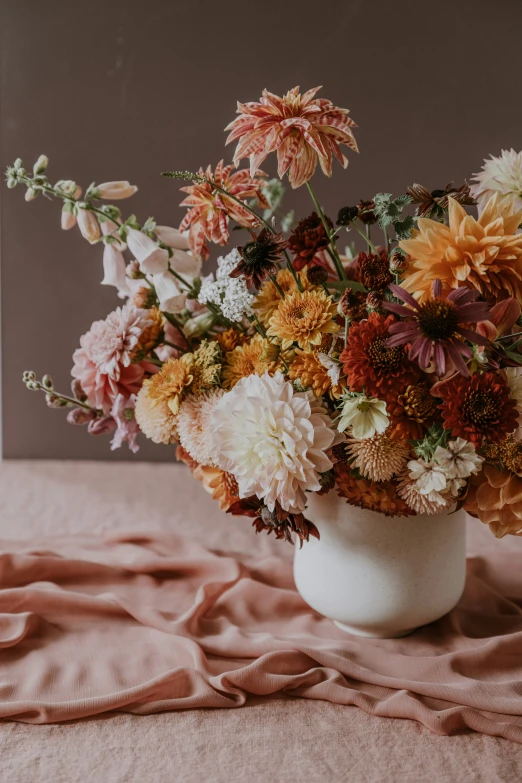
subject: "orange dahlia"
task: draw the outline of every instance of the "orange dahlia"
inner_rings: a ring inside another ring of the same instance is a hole
[[[202,482],[204,489],[211,495],[212,499],[218,502],[221,510],[227,512],[232,505],[239,500],[239,491],[236,479],[232,474],[210,466],[197,465],[193,471],[194,477]]]
[[[274,312],[278,307],[281,301],[281,295],[274,284],[273,280],[267,280],[262,286],[254,300],[253,304],[253,308],[262,324],[266,326]],[[286,268],[282,268],[277,272],[276,279],[279,286],[282,290],[284,294],[292,293],[298,290],[297,284],[294,276],[290,270]],[[311,288],[306,273],[301,276],[301,283],[304,290]]]
[[[387,400],[387,412],[390,418],[390,434],[394,437],[401,437],[407,440],[419,440],[423,438],[426,431],[431,425],[438,408],[438,400],[432,396],[426,383],[422,382],[414,385],[408,385],[404,392],[395,398]]]
[[[266,371],[275,372],[276,363],[267,361],[270,345],[269,341],[265,339],[260,335],[256,333],[248,343],[240,344],[231,351],[227,353],[223,362],[221,377],[223,388],[228,390],[232,389],[241,378],[247,377],[253,374],[261,375]]]
[[[459,375],[454,375],[447,381],[437,384],[432,391],[443,400],[441,408],[445,429],[452,432],[453,437],[461,437],[474,443],[477,447],[481,445],[484,438],[492,442],[499,442],[516,429],[518,416],[516,401],[510,397],[509,386],[502,376],[494,372],[476,372],[469,379]]]
[[[247,170],[234,171],[233,165],[224,166],[223,160],[217,164],[214,174],[210,165],[206,170],[200,169],[197,174],[205,180],[197,179],[192,185],[182,187],[181,191],[188,193],[180,205],[190,208],[180,224],[180,233],[189,230],[189,245],[193,254],[208,259],[209,251],[205,241],[211,241],[223,246],[229,242],[228,220],[232,219],[242,226],[252,228],[258,223],[248,210],[232,198],[222,193],[204,179],[213,182],[232,196],[241,201],[254,197],[262,208],[270,208],[262,190],[264,173],[256,170],[251,173]]]
[[[409,256],[408,276],[402,281],[402,286],[409,292],[424,299],[429,297],[433,281],[439,278],[445,290],[457,288],[462,285],[477,289],[485,298],[498,300],[512,295],[522,302],[522,233],[516,233],[522,218],[522,211],[515,211],[512,199],[500,197],[496,193],[489,201],[478,219],[468,215],[463,207],[453,198],[448,198],[449,226],[431,219],[422,218],[418,219],[418,229],[412,233],[411,239],[404,240],[398,244]]]
[[[345,169],[349,161],[339,148],[342,143],[357,153],[358,149],[352,130],[356,123],[348,116],[349,111],[335,106],[330,100],[314,98],[320,87],[309,90],[302,95],[297,86],[282,97],[263,90],[260,102],[238,103],[238,117],[224,129],[230,131],[226,144],[239,139],[234,156],[235,165],[245,157],[249,157],[252,176],[265,158],[272,152],[277,151],[278,163],[278,175],[281,179],[287,171],[291,186],[296,189],[310,179],[319,163],[324,174],[331,176],[334,155]]]
[[[408,385],[413,384],[418,380],[419,372],[408,358],[402,346],[388,347],[389,326],[395,322],[394,316],[386,316],[373,312],[366,320],[352,323],[347,344],[340,357],[347,379],[347,384],[353,392],[366,390],[366,394],[383,400],[396,399],[397,395],[404,391]]]
[[[362,508],[382,513],[388,516],[409,516],[415,513],[397,493],[397,489],[394,483],[390,481],[375,482],[354,476],[348,464],[344,462],[338,462],[333,467],[338,495],[345,498],[349,504]]]
[[[304,387],[311,387],[315,396],[319,397],[329,392],[333,398],[339,398],[342,393],[342,389],[339,384],[333,385],[331,377],[328,373],[328,369],[320,360],[318,356],[318,352],[309,352],[296,349],[295,356],[290,366],[288,377],[292,380],[300,380]]]
[[[522,478],[506,470],[501,471],[492,465],[486,464],[482,472],[477,476],[472,477],[464,508],[470,514],[480,519],[483,523],[488,524],[491,530],[498,539],[508,534],[515,535],[522,535]]]

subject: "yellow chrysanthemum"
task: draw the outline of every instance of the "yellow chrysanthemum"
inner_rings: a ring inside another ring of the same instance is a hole
[[[300,380],[304,387],[311,387],[315,396],[319,397],[329,392],[332,397],[339,398],[342,393],[342,389],[340,385],[332,385],[332,381],[328,373],[328,368],[322,364],[316,352],[308,352],[297,349],[295,353],[295,357],[289,369],[288,378],[292,380]]]
[[[307,349],[310,345],[320,345],[324,333],[332,334],[338,332],[340,328],[335,319],[337,312],[337,307],[333,299],[322,290],[310,290],[301,292],[297,291],[285,297],[270,319],[267,335],[278,338],[281,342],[283,350],[290,348],[295,341],[301,349]]]
[[[147,379],[137,395],[135,407],[135,418],[142,432],[155,443],[168,445],[177,441],[178,437],[176,425],[177,417],[173,412],[166,399],[151,399],[150,392],[152,379]]]
[[[512,295],[522,302],[522,234],[515,233],[522,220],[522,211],[515,212],[512,199],[495,194],[488,202],[478,219],[468,215],[463,207],[449,196],[448,201],[449,226],[424,217],[418,220],[418,230],[413,232],[412,238],[399,243],[400,247],[408,254],[410,262],[407,275],[401,284],[404,288],[421,299],[429,296],[434,279],[440,279],[445,289],[453,289],[463,285],[477,289],[482,295],[489,298],[492,294],[497,300]]]
[[[243,345],[249,338],[243,333],[231,327],[215,336],[224,356],[228,352],[234,350],[239,345]]]
[[[269,341],[257,334],[248,343],[238,346],[232,351],[227,354],[224,360],[221,377],[223,387],[228,390],[232,389],[240,379],[254,374],[261,375],[268,370],[272,374],[276,369],[278,365],[277,361],[272,361],[273,355],[272,346]]]
[[[152,349],[156,346],[160,334],[163,328],[164,320],[163,315],[158,307],[154,307],[149,310],[148,315],[149,320],[146,324],[141,334],[138,342],[134,351],[134,361],[139,361]]]
[[[281,295],[274,284],[273,280],[267,280],[262,286],[252,305],[260,322],[266,326],[270,319],[282,300]],[[280,287],[286,295],[293,293],[298,290],[294,276],[288,268],[281,268],[278,272],[276,278]],[[303,290],[309,290],[311,286],[308,280],[305,267],[299,274]]]
[[[170,359],[162,366],[161,370],[147,381],[147,396],[153,406],[160,403],[166,403],[174,415],[178,413],[182,391],[193,382],[195,365],[193,354],[185,354],[178,359],[174,358]]]

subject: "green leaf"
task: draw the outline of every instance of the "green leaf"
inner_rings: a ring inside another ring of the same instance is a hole
[[[327,286],[339,292],[343,292],[346,288],[350,288],[356,291],[366,292],[365,287],[361,284],[355,281],[349,280],[344,280],[342,281],[328,282]]]

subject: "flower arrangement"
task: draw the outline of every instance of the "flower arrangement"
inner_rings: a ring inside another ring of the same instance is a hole
[[[85,192],[72,180],[49,181],[47,157],[41,155],[30,174],[19,158],[7,171],[8,187],[25,186],[27,202],[41,195],[61,201],[63,230],[77,226],[85,240],[103,248],[103,284],[114,286],[123,303],[105,318],[92,324],[73,355],[71,395],[56,391],[48,374],[39,381],[33,371],[23,374],[28,389],[44,391],[48,406],[67,409],[70,423],[85,426],[90,434],[112,433],[111,449],[126,444],[136,452],[139,432],[157,444],[177,445],[177,454],[225,512],[252,517],[255,528],[292,542],[294,532],[301,541],[320,534],[306,516],[307,494],[335,492],[350,504],[388,515],[439,514],[462,506],[489,526],[496,536],[522,533],[522,232],[522,154],[512,150],[486,162],[472,184],[430,191],[416,183],[398,197],[386,192],[340,209],[335,222],[325,214],[309,181],[318,167],[330,178],[334,159],[347,168],[345,150],[358,151],[348,111],[297,87],[280,97],[265,90],[259,102],[240,103],[226,142],[237,142],[232,164],[202,167],[198,172],[171,171],[165,176],[184,181],[182,207],[188,208],[178,229],[124,215],[114,202],[131,197],[137,188],[124,181],[90,185]],[[306,186],[313,202],[312,213],[295,223],[293,213],[281,214],[284,176],[293,188]],[[225,247],[234,236],[236,245],[218,259],[216,274],[202,272],[212,244]],[[270,180],[259,167],[272,152],[277,154],[278,178]],[[364,250],[355,254],[353,242],[341,253],[341,237],[363,239]],[[249,168],[238,167],[248,157]]]

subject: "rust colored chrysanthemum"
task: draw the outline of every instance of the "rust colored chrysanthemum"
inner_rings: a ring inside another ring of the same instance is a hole
[[[141,309],[148,309],[153,307],[159,303],[154,289],[149,286],[142,286],[136,292],[132,300],[135,306]]]
[[[369,225],[373,224],[377,222],[377,217],[374,211],[375,207],[375,203],[373,200],[367,201],[360,200],[357,205],[358,211],[358,218],[364,223]]]
[[[340,357],[347,379],[347,385],[354,391],[366,390],[366,394],[388,401],[394,399],[410,385],[417,381],[419,373],[409,360],[401,345],[391,348],[386,345],[389,327],[395,320],[393,316],[384,316],[373,312],[366,320],[352,324],[349,333],[349,340]]]
[[[335,398],[339,398],[342,393],[342,389],[340,385],[333,385],[327,369],[321,362],[316,352],[304,351],[297,349],[288,373],[289,380],[300,380],[304,387],[311,387],[315,396],[320,397],[324,394],[328,393]]]
[[[148,312],[149,321],[145,326],[141,334],[133,353],[133,361],[141,361],[157,344],[164,325],[164,317],[158,307],[152,307]]]
[[[486,464],[479,475],[472,476],[464,507],[468,513],[478,518],[484,523],[489,525],[490,529],[497,538],[501,538],[508,534],[515,535],[522,535],[522,478],[506,470],[500,471],[494,465]]]
[[[349,504],[362,508],[382,513],[388,516],[409,516],[415,513],[397,493],[397,488],[392,481],[376,482],[354,476],[348,464],[344,462],[339,462],[334,465],[334,472],[336,480],[337,491],[340,497],[344,497]]]
[[[413,439],[421,439],[426,431],[432,423],[438,407],[438,401],[431,393],[426,383],[422,382],[415,385],[409,385],[403,393],[398,395],[395,400],[390,400],[387,405],[387,412],[390,418],[390,431],[393,436],[402,437],[408,440]]]
[[[271,374],[275,371],[277,364],[273,362],[267,362],[265,358],[266,352],[269,342],[257,333],[249,342],[239,345],[233,350],[227,353],[224,359],[221,376],[223,387],[228,390],[232,389],[239,380],[253,374],[261,375],[268,370]]]
[[[445,429],[451,431],[454,437],[461,437],[480,446],[484,438],[492,442],[499,442],[516,429],[518,416],[516,402],[510,397],[509,386],[501,375],[493,372],[476,373],[469,378],[457,375],[435,387],[435,393],[444,400],[441,409]]]
[[[213,467],[197,465],[193,472],[194,477],[202,483],[205,490],[211,495],[212,499],[218,502],[221,510],[227,512],[231,506],[239,500],[239,491],[236,479],[232,474]]]
[[[329,243],[329,239],[321,219],[316,212],[312,212],[312,214],[300,221],[290,236],[287,244],[294,255],[293,265],[296,270],[300,270],[312,261],[318,252],[327,247]],[[330,230],[333,230],[333,223],[327,216],[326,220]]]
[[[221,349],[223,355],[233,350],[238,346],[244,344],[248,339],[245,333],[231,327],[224,331],[215,335],[215,338]]]
[[[481,454],[489,464],[493,464],[501,470],[506,469],[522,477],[522,441],[517,441],[513,435],[511,435],[499,443],[494,443],[487,441],[482,446]]]
[[[277,271],[277,264],[281,262],[283,252],[287,246],[287,241],[283,239],[282,234],[274,234],[267,228],[263,228],[259,234],[252,233],[252,240],[237,249],[241,257],[241,261],[230,274],[231,278],[244,277],[248,287],[259,288],[264,281],[271,275],[275,275]]]
[[[382,434],[377,433],[371,438],[363,439],[349,438],[347,446],[348,455],[353,459],[352,466],[358,469],[363,476],[373,481],[387,481],[403,470],[411,453],[409,445],[403,440],[390,437],[388,430]]]
[[[362,252],[358,254],[354,264],[354,272],[356,280],[361,283],[364,287],[370,291],[382,290],[388,286],[392,281],[393,277],[390,271],[390,267],[388,255],[385,250],[381,250],[378,254],[369,254]]]
[[[231,132],[225,143],[239,140],[234,156],[235,165],[243,158],[249,157],[252,174],[271,152],[277,151],[278,163],[278,175],[281,179],[287,171],[292,188],[298,188],[310,179],[319,163],[324,174],[331,176],[334,155],[345,169],[349,162],[341,151],[340,144],[358,152],[352,129],[356,125],[348,115],[348,110],[337,107],[330,100],[314,98],[320,87],[309,90],[302,95],[297,86],[281,97],[264,89],[260,102],[238,103],[238,117],[225,128]]]
[[[367,317],[366,302],[366,294],[363,292],[355,291],[348,287],[343,292],[340,297],[338,304],[338,313],[351,321],[354,320],[359,320]]]
[[[333,334],[339,331],[340,327],[335,320],[337,313],[337,306],[333,299],[322,290],[311,290],[301,292],[297,291],[286,297],[281,303],[270,319],[267,333],[268,337],[274,337],[281,341],[283,350],[290,348],[295,341],[301,349],[307,349],[310,345],[315,346],[320,345],[324,334]]]
[[[220,160],[213,173],[210,165],[206,170],[200,169],[198,173],[200,177],[191,185],[180,188],[189,195],[179,205],[190,207],[179,227],[180,233],[189,230],[189,242],[192,253],[205,259],[210,255],[205,241],[211,241],[223,246],[229,242],[228,219],[235,220],[239,225],[250,228],[255,227],[257,220],[246,208],[232,198],[213,187],[210,182],[214,183],[241,202],[255,197],[262,208],[270,208],[262,190],[264,173],[255,170],[251,173],[247,170],[234,171],[233,165],[224,166],[224,162]]]

